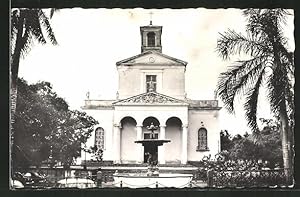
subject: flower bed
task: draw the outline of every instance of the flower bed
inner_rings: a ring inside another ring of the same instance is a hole
[[[211,186],[216,187],[265,187],[277,185],[284,185],[285,181],[285,176],[284,171],[283,169],[280,169],[276,170],[264,170],[240,171],[236,170],[226,171],[212,171],[212,179]]]
[[[225,160],[222,158],[218,158],[213,160],[205,158],[199,162],[192,164],[198,167],[198,170],[194,176],[194,180],[199,180],[206,181],[210,187],[263,187],[279,185],[285,185],[285,176],[284,169],[277,165],[271,169],[269,162],[265,161],[245,160]]]

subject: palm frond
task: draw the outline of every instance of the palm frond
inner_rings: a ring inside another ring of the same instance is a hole
[[[50,19],[53,17],[54,13],[59,11],[60,9],[55,8],[51,8],[50,13]]]
[[[287,15],[291,15],[290,14],[288,11],[288,10],[281,8],[277,8],[275,9],[265,9],[264,12],[265,17],[269,17],[276,18],[276,20],[279,20],[277,21],[284,23],[282,24],[286,24],[286,21]]]
[[[23,58],[30,52],[32,43],[33,42],[32,35],[32,31],[31,33],[30,29],[26,28],[24,34],[21,39],[21,55]]]
[[[245,17],[255,17],[259,15],[260,15],[260,14],[262,10],[261,9],[251,8],[247,8],[249,9],[244,9],[242,13]]]
[[[248,63],[253,65],[252,69],[248,72],[246,73],[242,76],[240,78],[237,82],[233,88],[233,89],[236,93],[235,95],[241,94],[244,95],[251,89],[253,88],[256,82],[255,81],[257,74],[261,72],[264,68],[264,62],[260,59],[257,60],[255,57],[255,61],[247,62]]]
[[[217,84],[216,93],[221,99],[224,103],[225,108],[231,113],[234,113],[234,99],[239,93],[243,94],[250,89],[255,85],[255,77],[263,68],[264,56],[256,57],[252,59],[245,61],[237,61],[235,66],[231,66],[231,67],[228,71],[221,73]]]
[[[268,9],[262,16],[260,21],[259,21],[262,26],[262,31],[266,34],[269,41],[275,43],[280,43],[284,45],[288,42],[287,41],[286,37],[283,36],[283,32],[282,21],[284,24],[285,19],[285,15],[282,15],[282,13],[281,9],[270,10]]]
[[[247,19],[248,23],[258,23],[264,18],[268,18],[274,20],[274,18],[280,22],[281,22],[284,24],[286,24],[286,16],[288,15],[292,15],[286,10],[281,8],[269,9],[261,9],[249,8],[251,9],[247,9],[243,10],[243,14]]]
[[[25,24],[25,28],[30,30],[30,31],[34,38],[36,38],[38,42],[42,44],[46,44],[46,41],[43,35],[43,34],[40,23],[38,14],[39,10],[40,9],[28,9],[27,11],[26,9]]]
[[[273,43],[275,38],[278,39],[278,42],[285,44],[287,43],[287,39],[283,36],[283,32],[284,28],[283,27],[286,23],[286,16],[288,13],[286,10],[282,9],[248,9],[243,11],[243,13],[247,18],[248,23],[247,23],[246,27],[246,31],[250,33],[255,37],[259,38],[261,40],[268,41],[269,43]]]
[[[289,52],[286,47],[282,44],[279,44],[278,48],[280,52],[281,61],[285,63],[285,66],[289,69],[292,74],[294,74],[294,68],[295,70],[294,63],[294,54],[293,52]]]
[[[41,9],[40,11],[39,9],[38,15],[40,19],[42,25],[45,29],[47,33],[47,36],[52,44],[55,45],[57,45],[58,44],[55,36],[51,26],[48,18]]]
[[[266,36],[262,30],[263,28],[263,24],[262,26],[260,19],[261,21],[261,9],[247,9],[243,11],[243,15],[246,16],[248,22],[246,25],[246,31],[248,32],[254,37],[258,38],[262,40],[266,40]]]
[[[263,75],[264,71],[262,69],[261,71],[256,78],[255,85],[249,93],[247,94],[245,103],[244,104],[245,113],[245,117],[247,121],[248,125],[252,130],[254,133],[258,131],[257,120],[257,107],[258,101],[259,89],[262,84]]]
[[[224,59],[229,59],[230,54],[231,55],[239,54],[243,51],[245,54],[249,54],[252,56],[258,56],[265,52],[265,43],[262,42],[258,40],[255,40],[255,37],[246,37],[240,34],[239,34],[232,30],[229,30],[223,34],[220,34],[221,38],[217,40],[217,45],[216,49],[219,55],[220,56]]]

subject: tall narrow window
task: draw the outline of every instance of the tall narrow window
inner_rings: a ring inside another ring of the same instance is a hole
[[[96,146],[98,150],[104,150],[104,129],[100,127],[98,127],[95,131],[95,146]]]
[[[208,150],[207,141],[207,130],[203,127],[201,127],[198,131],[198,145],[197,150]]]
[[[149,32],[147,35],[147,40],[148,46],[155,46],[155,33],[153,32]]]
[[[146,75],[146,91],[149,92],[154,92],[152,91],[156,92],[156,88],[157,84],[156,75]]]

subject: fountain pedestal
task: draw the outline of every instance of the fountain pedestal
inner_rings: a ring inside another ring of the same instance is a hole
[[[150,161],[146,161],[144,162],[148,162],[149,165],[152,166],[156,165],[158,163],[158,159],[157,154],[158,146],[162,146],[165,142],[166,143],[170,142],[170,140],[164,139],[155,139],[155,135],[154,131],[157,130],[158,126],[155,126],[153,123],[153,121],[147,128],[150,132],[151,130],[150,139],[146,139],[140,140],[135,141],[135,143],[139,143],[146,148],[146,146],[148,150],[153,150],[147,153],[150,155]],[[156,150],[156,153],[154,152],[153,151],[154,150]],[[156,156],[156,158],[152,158],[155,156]],[[164,135],[163,136],[164,138]]]

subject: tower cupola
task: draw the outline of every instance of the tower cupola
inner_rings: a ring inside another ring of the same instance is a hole
[[[150,51],[150,50],[160,52],[161,54],[162,50],[161,39],[162,30],[162,26],[154,26],[152,25],[152,21],[150,21],[150,25],[146,26],[142,26],[140,27],[141,39],[141,52]]]

